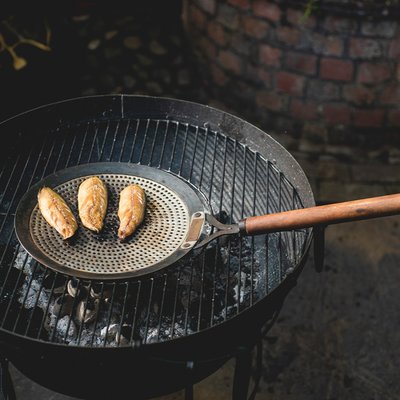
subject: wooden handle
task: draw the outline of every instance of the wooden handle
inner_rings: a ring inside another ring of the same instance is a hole
[[[288,211],[260,216],[249,217],[241,222],[245,232],[249,235],[254,235],[277,231],[282,231],[321,225],[326,225],[358,220],[361,220],[398,214],[400,213],[400,194],[395,194],[332,204]]]

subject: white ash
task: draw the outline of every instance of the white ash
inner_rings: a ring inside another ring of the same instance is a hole
[[[220,314],[214,317],[213,321],[214,323],[218,323],[223,321],[227,319],[236,314],[237,314],[237,306],[236,304],[234,305],[228,306],[225,308],[223,308]]]
[[[166,324],[161,327],[160,330],[158,328],[149,328],[147,331],[147,337],[146,334],[145,329],[141,330],[141,336],[146,338],[146,343],[152,343],[157,342],[161,339],[175,338],[184,337],[195,332],[188,327],[184,328],[184,322],[180,323],[176,322],[174,325],[173,333],[170,324]]]
[[[239,303],[243,303],[245,294],[245,288],[247,288],[248,292],[250,292],[250,288],[246,286],[247,278],[247,274],[242,271],[241,270],[240,277],[240,290],[239,287],[239,282],[234,288],[234,297],[235,301],[238,301],[239,296],[240,297],[239,301],[241,302]],[[239,294],[240,291],[240,296]]]
[[[68,344],[74,345],[100,347],[105,346],[115,346],[119,343],[114,343],[116,334],[119,330],[120,320],[119,305],[114,304],[112,311],[109,303],[104,302],[100,308],[99,313],[93,322],[88,324],[84,324],[81,330],[76,337],[68,337]]]
[[[32,272],[32,268],[34,263],[34,259],[27,253],[23,247],[19,247],[18,252],[15,258],[13,266],[19,270],[24,270],[22,271],[26,274],[31,274]]]
[[[78,333],[77,337],[74,338],[67,343],[70,345],[88,346],[99,347],[105,344],[103,339],[101,339],[100,332],[100,328],[96,329],[95,333],[94,331],[93,333],[93,328],[89,327],[87,327],[82,329],[80,333]]]
[[[19,296],[18,301],[27,309],[31,309],[37,306],[44,310],[46,309],[49,298],[48,294],[45,292],[41,286],[41,281],[34,279],[31,280],[31,276],[26,275],[22,286],[19,291]]]
[[[108,326],[106,326],[101,329],[100,334],[101,339],[103,340],[108,339],[106,340],[110,341],[114,340],[120,328],[120,324],[115,323]]]
[[[59,319],[56,326],[56,334],[59,338],[63,339],[65,337],[67,343],[71,341],[73,337],[74,338],[75,338],[77,333],[77,329],[74,322],[69,315],[63,316],[65,317]],[[56,324],[55,323],[54,321],[52,325]]]

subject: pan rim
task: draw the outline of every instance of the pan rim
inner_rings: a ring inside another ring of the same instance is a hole
[[[194,243],[186,246],[180,246],[168,256],[149,266],[126,272],[104,273],[92,273],[66,267],[46,255],[37,245],[31,233],[29,226],[32,215],[37,205],[37,193],[40,188],[47,185],[54,187],[73,179],[81,178],[92,175],[113,174],[121,174],[143,178],[163,185],[181,199],[187,209],[189,224],[187,232],[189,234],[193,219],[201,220],[203,228],[205,212],[209,212],[209,208],[191,184],[180,177],[168,171],[155,167],[132,163],[118,162],[99,162],[82,164],[63,169],[48,175],[30,187],[21,198],[17,207],[14,220],[14,228],[18,241],[28,254],[42,265],[55,271],[69,276],[96,281],[112,281],[127,280],[144,276],[173,265],[193,249]],[[82,229],[80,221],[78,229]],[[173,187],[164,182],[172,183]],[[194,232],[200,235],[201,231]]]

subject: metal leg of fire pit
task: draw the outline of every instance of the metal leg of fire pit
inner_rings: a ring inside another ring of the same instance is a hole
[[[188,382],[185,388],[185,400],[193,400],[193,382],[192,375],[194,367],[194,363],[191,361],[190,361],[186,363],[186,368],[188,376],[188,378],[186,381]]]
[[[251,376],[252,354],[252,348],[245,346],[239,347],[237,352],[233,386],[232,400],[246,400]]]
[[[14,389],[8,366],[8,360],[4,358],[0,358],[0,399],[3,400],[14,400],[16,399],[16,395]]]
[[[256,369],[254,379],[254,386],[252,391],[249,397],[248,396],[248,400],[254,400],[258,390],[259,384],[261,378],[262,366],[262,361],[263,343],[261,339],[256,345],[257,349],[256,358]]]
[[[234,378],[232,397],[233,400],[254,400],[257,393],[261,377],[262,365],[262,340],[259,340],[256,345],[256,368],[254,376],[254,386],[248,398],[247,395],[249,391],[250,381],[252,373],[252,353],[253,349],[250,347],[242,347],[238,349],[238,353],[236,358],[236,362]]]
[[[325,237],[325,231],[326,227],[324,226],[318,226],[314,228],[314,258],[315,268],[317,272],[321,272],[323,269],[324,259]]]

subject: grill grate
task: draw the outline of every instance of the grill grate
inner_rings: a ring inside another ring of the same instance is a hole
[[[213,212],[222,222],[232,222],[249,215],[257,215],[302,207],[301,200],[293,186],[272,162],[236,140],[206,126],[198,126],[169,119],[130,118],[112,119],[103,118],[82,123],[72,121],[49,130],[36,127],[42,140],[30,139],[29,132],[20,134],[2,167],[0,178],[0,263],[0,321],[2,329],[47,342],[55,342],[81,346],[127,346],[138,340],[146,343],[161,342],[189,335],[227,321],[256,303],[278,286],[285,277],[288,269],[297,266],[303,253],[310,230],[302,230],[250,237],[220,238],[198,256],[188,255],[170,268],[130,281],[102,282],[80,279],[75,282],[80,295],[72,298],[68,293],[69,278],[60,273],[48,270],[31,258],[20,245],[12,228],[16,209],[22,195],[34,184],[55,171],[77,165],[104,161],[125,162],[150,166],[174,173],[197,187],[209,201]],[[79,316],[78,309],[84,315],[93,308],[94,301],[98,308],[93,320],[84,324]],[[112,258],[110,268],[115,264]]]

